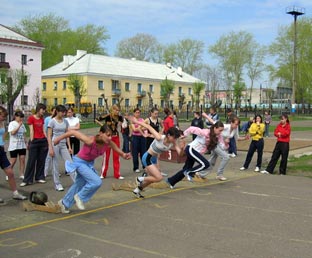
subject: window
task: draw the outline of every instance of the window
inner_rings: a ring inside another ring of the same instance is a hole
[[[183,95],[182,94],[182,87],[179,87],[178,90],[179,96]]]
[[[42,99],[43,104],[47,106],[47,99],[45,98]]]
[[[67,98],[63,98],[63,103],[61,104],[65,105],[67,102]]]
[[[54,83],[53,90],[56,91],[57,89],[57,85],[58,87],[57,83],[58,85],[57,81],[54,81]]]
[[[130,105],[130,100],[129,99],[125,99],[125,107],[129,107]]]
[[[137,85],[137,92],[142,92],[142,85],[143,84],[139,83]]]
[[[0,53],[0,62],[6,62],[6,57],[5,53]]]
[[[27,95],[23,95],[22,97],[21,95],[21,104],[22,106],[27,105],[28,105],[28,96]]]
[[[67,81],[63,81],[63,90],[66,90],[67,88]]]
[[[58,104],[57,98],[54,98],[54,106],[57,106]]]
[[[154,92],[154,87],[151,83],[149,86],[149,92],[152,93]]]
[[[130,84],[131,83],[127,82],[125,84],[125,91],[130,91]]]
[[[138,105],[137,103],[138,107],[142,107],[142,99],[138,99]]]
[[[117,104],[118,103],[118,99],[116,98],[112,98],[112,105]]]
[[[99,80],[98,83],[98,90],[104,90],[104,84],[102,80]]]
[[[119,81],[117,80],[112,80],[112,90],[114,90],[119,89]]]
[[[98,106],[103,106],[103,98],[98,98]]]
[[[22,65],[27,65],[27,55],[22,55],[21,57],[21,61]]]
[[[47,84],[48,83],[44,82],[42,84],[42,91],[46,91],[46,88]]]
[[[192,95],[192,88],[188,88],[188,95]]]
[[[164,100],[161,100],[161,106],[163,109],[165,105],[163,104],[165,104]]]

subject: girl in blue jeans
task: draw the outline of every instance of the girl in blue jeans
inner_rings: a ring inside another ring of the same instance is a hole
[[[83,134],[78,131],[69,131],[58,137],[53,141],[56,146],[61,140],[71,136],[74,136],[85,143],[84,144],[80,151],[73,158],[73,162],[66,161],[65,165],[67,173],[72,173],[76,171],[76,176],[75,181],[66,194],[58,203],[61,208],[62,213],[69,213],[69,209],[75,202],[78,210],[85,210],[84,203],[90,200],[91,198],[100,187],[102,183],[102,181],[94,167],[94,161],[97,157],[102,156],[105,151],[110,147],[125,159],[130,159],[130,153],[125,153],[111,140],[112,132],[107,125],[103,125],[100,129],[99,133],[96,136],[90,137]]]

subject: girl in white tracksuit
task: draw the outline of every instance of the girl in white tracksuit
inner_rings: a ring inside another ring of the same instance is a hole
[[[184,167],[174,175],[166,180],[172,189],[176,183],[180,181],[186,176],[189,181],[192,181],[192,177],[196,174],[194,173],[207,169],[210,165],[207,159],[202,155],[208,150],[213,150],[217,145],[219,141],[223,141],[221,134],[224,128],[223,122],[219,121],[212,125],[210,129],[203,129],[196,127],[190,127],[184,131],[184,136],[188,136],[190,134],[194,134],[198,136],[190,143],[186,146],[185,151],[187,158],[185,162]],[[195,162],[199,165],[194,166]]]

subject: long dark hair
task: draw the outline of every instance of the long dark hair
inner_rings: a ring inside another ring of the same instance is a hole
[[[58,105],[55,107],[56,113],[55,111],[53,115],[52,113],[52,118],[54,118],[57,114],[57,112],[66,112],[67,110],[65,106],[63,105]]]
[[[209,143],[207,147],[208,151],[212,151],[217,146],[218,142],[218,136],[215,134],[214,129],[215,128],[225,127],[224,126],[224,124],[220,121],[218,121],[210,127],[210,134],[209,132],[210,139]]]
[[[170,127],[166,133],[167,136],[172,136],[176,139],[180,137],[181,135],[181,131],[175,127]]]

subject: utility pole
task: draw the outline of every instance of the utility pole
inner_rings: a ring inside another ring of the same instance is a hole
[[[24,112],[24,97],[25,99],[24,94],[24,88],[26,83],[25,82],[24,67],[24,65],[27,65],[27,62],[32,62],[33,60],[34,59],[30,59],[28,60],[26,59],[21,61],[22,67],[21,72],[22,70],[21,75],[21,80],[22,88],[21,86],[22,91],[21,96],[21,103],[22,109]]]
[[[304,14],[306,9],[293,6],[294,7],[290,7],[286,8],[286,13],[292,15],[294,18],[294,29],[293,48],[293,62],[292,81],[292,97],[291,99],[292,105],[296,103],[296,98],[297,78],[297,17]]]

